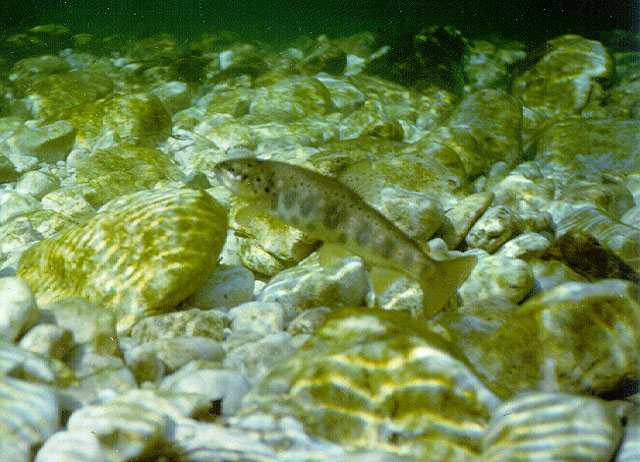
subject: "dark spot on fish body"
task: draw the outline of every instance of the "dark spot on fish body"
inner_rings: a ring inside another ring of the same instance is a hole
[[[330,204],[325,207],[323,215],[323,223],[326,228],[330,229],[334,229],[344,220],[345,214],[343,209],[340,205],[336,204]]]
[[[363,226],[358,229],[355,235],[355,240],[358,245],[362,246],[366,245],[369,240],[371,231],[371,226],[367,223],[366,222]]]
[[[348,237],[346,233],[344,232],[340,232],[337,237],[337,241],[339,244],[343,244],[347,243]]]

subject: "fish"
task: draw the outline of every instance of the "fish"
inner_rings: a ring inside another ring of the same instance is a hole
[[[460,285],[467,279],[476,262],[476,256],[464,256],[446,260],[436,260],[430,253],[428,246],[423,247],[407,235],[348,186],[336,179],[302,167],[287,163],[250,157],[225,160],[215,165],[214,174],[219,182],[233,193],[251,204],[253,208],[303,231],[313,238],[323,241],[323,245],[344,249],[348,253],[358,255],[369,264],[388,269],[397,277],[403,274],[417,281],[422,289],[424,312],[429,318],[441,311]]]

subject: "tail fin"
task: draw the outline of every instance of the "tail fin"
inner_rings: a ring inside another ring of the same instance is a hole
[[[476,256],[466,256],[450,260],[442,261],[438,261],[435,270],[427,273],[420,283],[423,293],[423,298],[424,312],[427,318],[431,318],[444,308],[445,304],[456,291],[459,286],[466,280],[476,263]]]

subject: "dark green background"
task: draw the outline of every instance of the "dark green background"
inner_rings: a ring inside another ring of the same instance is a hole
[[[478,1],[461,0],[403,1],[324,0],[290,1],[250,1],[158,0],[154,1],[114,0],[0,0],[0,25],[5,33],[30,25],[54,22],[66,24],[74,32],[90,32],[107,35],[118,33],[145,35],[153,32],[168,31],[178,35],[190,36],[203,30],[228,29],[237,30],[252,38],[283,41],[301,35],[315,36],[320,33],[327,33],[333,37],[364,30],[384,30],[391,33],[415,31],[422,25],[438,23],[456,26],[467,36],[475,37],[491,33],[501,36],[528,41],[544,39],[568,32],[592,35],[594,31],[612,29],[636,30],[638,25],[638,0]]]

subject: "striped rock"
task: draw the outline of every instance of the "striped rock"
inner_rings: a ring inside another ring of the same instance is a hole
[[[622,436],[621,421],[615,405],[593,398],[560,393],[532,393],[520,396],[506,403],[496,412],[489,425],[484,442],[483,462],[571,462],[610,461]]]
[[[33,451],[43,443],[59,426],[59,409],[58,402],[53,389],[48,386],[40,384],[35,384],[9,377],[0,377],[0,448],[2,448],[2,460],[8,462],[31,462]]]
[[[16,272],[32,286],[39,304],[51,302],[68,297],[79,297],[111,307],[117,315],[132,314],[137,316],[144,313],[169,310],[204,283],[214,268],[226,236],[227,220],[225,209],[206,193],[187,189],[163,189],[137,192],[109,202],[92,218],[67,230],[56,239],[44,239],[24,253]]]
[[[638,402],[640,399],[640,395],[636,394],[635,397],[635,405],[631,408],[627,414],[627,420],[624,435],[621,443],[616,455],[615,462],[637,462],[640,458],[640,406]]]
[[[263,412],[280,416],[291,416],[301,421],[310,435],[338,443],[348,450],[373,449],[431,461],[476,461],[481,449],[482,439],[491,414],[500,404],[500,400],[479,381],[468,366],[456,357],[455,348],[404,313],[375,310],[343,308],[331,313],[328,321],[300,351],[278,365],[246,396],[240,416]]]

